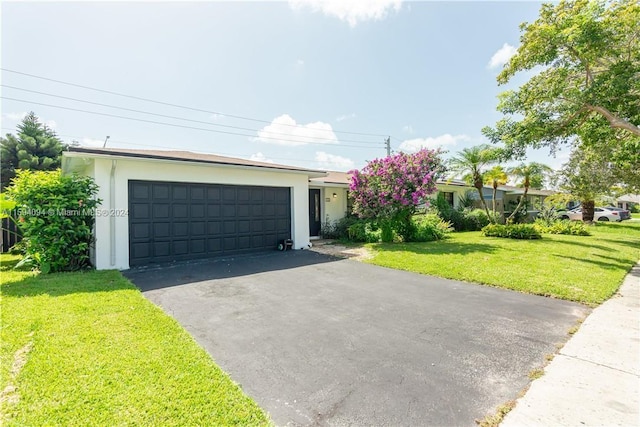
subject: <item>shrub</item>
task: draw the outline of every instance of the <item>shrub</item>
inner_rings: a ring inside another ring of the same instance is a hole
[[[509,224],[505,225],[501,224],[489,224],[482,229],[483,236],[518,239],[541,239],[541,235],[533,224]]]
[[[587,228],[586,224],[580,221],[560,220],[550,221],[539,218],[534,221],[535,228],[541,233],[554,234],[572,235],[587,236],[591,235]]]
[[[455,231],[478,231],[491,222],[484,209],[474,209],[466,207],[461,209],[455,209],[451,207],[444,197],[444,194],[440,192],[437,195],[436,199],[432,201],[432,205],[439,216],[446,222],[450,223]],[[500,215],[496,213],[496,223],[499,222]]]
[[[333,222],[327,221],[322,225],[322,229],[321,233],[323,238],[332,239],[349,239],[349,232],[348,230],[350,226],[358,222],[357,218],[353,216],[347,216]]]
[[[445,238],[448,233],[452,231],[452,227],[451,223],[445,221],[435,213],[429,213],[422,215],[417,215],[413,217],[413,222],[415,225],[414,235],[412,237],[412,241],[421,242],[440,240]]]
[[[19,217],[18,218],[24,239],[24,245],[27,257],[33,260],[43,273],[81,269],[90,265],[89,250],[93,240],[92,231],[94,220],[95,207],[101,202],[95,198],[98,188],[91,177],[63,176],[60,171],[38,171],[22,170],[17,172],[12,184],[7,190],[8,195],[15,201]]]
[[[359,219],[357,221],[348,227],[348,239],[357,242],[377,243],[381,240],[382,231],[373,220]]]

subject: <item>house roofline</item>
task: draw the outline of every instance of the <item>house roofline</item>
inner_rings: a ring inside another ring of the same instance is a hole
[[[323,177],[327,175],[325,171],[261,162],[256,162],[244,159],[220,156],[211,154],[202,154],[185,151],[167,151],[165,156],[160,150],[139,150],[133,151],[114,149],[107,149],[80,147],[70,147],[62,153],[64,157],[75,158],[89,157],[102,158],[137,159],[141,160],[175,162],[195,163],[204,165],[209,164],[224,167],[233,167],[247,169],[262,169],[275,172],[304,174],[316,178]],[[184,156],[186,154],[192,154],[201,158]]]

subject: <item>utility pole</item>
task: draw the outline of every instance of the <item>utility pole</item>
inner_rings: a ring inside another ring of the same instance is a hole
[[[390,135],[385,141],[386,149],[387,153],[387,157],[390,157],[391,153],[390,139]]]

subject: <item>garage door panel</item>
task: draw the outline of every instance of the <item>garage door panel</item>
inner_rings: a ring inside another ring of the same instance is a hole
[[[191,211],[190,213],[191,218],[204,218],[206,209],[205,210],[205,205],[199,204],[191,204],[190,207]]]
[[[172,196],[173,200],[187,200],[188,188],[186,185],[173,185],[172,188]]]
[[[153,217],[155,219],[161,219],[159,220],[165,219],[165,220],[170,218],[170,205],[166,203],[155,203],[152,205]]]
[[[214,205],[211,204],[207,205],[207,217],[210,218],[216,218],[220,217],[221,213],[221,209],[220,205]]]
[[[147,221],[150,217],[149,212],[150,212],[148,203],[132,203],[130,210],[130,218],[134,220],[138,220],[138,219]]]
[[[175,218],[188,218],[189,214],[188,204],[173,204],[172,207],[172,216]]]
[[[139,239],[148,239],[150,236],[150,227],[148,223],[133,223],[130,230],[131,236],[134,240]]]
[[[275,249],[279,240],[291,237],[291,209],[289,188],[163,182],[129,181],[130,266],[150,263],[228,255],[258,250]]]
[[[203,201],[206,200],[205,193],[205,187],[201,186],[197,186],[195,185],[190,187],[190,198],[191,202]]]
[[[170,198],[170,186],[167,184],[154,184],[152,193],[153,195],[153,199],[157,201],[158,200],[169,200]]]
[[[189,223],[185,222],[180,222],[182,223],[173,223],[173,229],[172,236],[175,237],[188,236],[189,234]]]

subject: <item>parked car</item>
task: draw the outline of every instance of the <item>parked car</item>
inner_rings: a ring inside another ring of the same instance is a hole
[[[598,207],[594,207],[594,221],[611,221],[618,222],[622,221],[620,212],[617,211],[610,208]],[[582,220],[582,208],[580,207],[563,213],[562,212],[561,219]]]
[[[621,221],[628,220],[631,218],[630,212],[631,211],[620,208],[611,206],[606,206],[605,209],[608,209],[612,211],[616,211],[619,212],[620,218]]]

